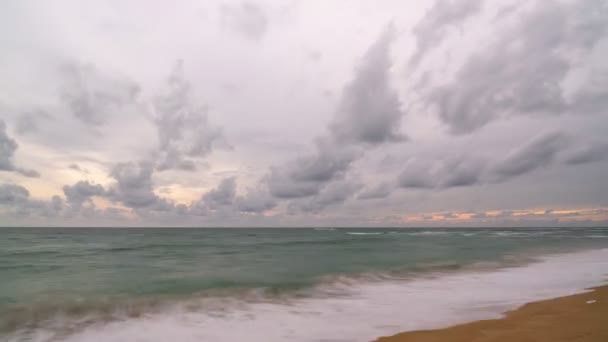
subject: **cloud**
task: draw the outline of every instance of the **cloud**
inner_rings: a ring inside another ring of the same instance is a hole
[[[360,183],[347,180],[341,180],[343,181],[334,182],[330,184],[319,193],[318,195],[311,197],[290,202],[289,209],[293,212],[306,212],[319,213],[328,207],[341,204],[356,194],[362,187]]]
[[[0,171],[4,171],[15,172],[19,173],[27,177],[39,177],[40,175],[37,171],[33,170],[16,167],[13,161],[13,157],[18,147],[17,142],[7,134],[6,129],[6,125],[4,121],[0,118]]]
[[[98,196],[103,196],[105,193],[105,189],[101,185],[92,183],[88,181],[79,181],[71,186],[67,185],[63,187],[63,191],[66,198],[71,207],[75,209],[79,209],[84,203],[90,203],[91,197]]]
[[[235,177],[230,177],[222,180],[216,188],[210,190],[201,196],[199,200],[193,202],[188,206],[177,206],[177,212],[182,215],[205,216],[210,216],[234,215],[238,213],[260,214],[275,207],[277,203],[273,196],[262,188],[256,189],[249,189],[245,195],[237,196],[237,183]]]
[[[23,135],[29,133],[33,133],[39,130],[40,121],[46,121],[53,120],[53,117],[45,111],[40,109],[36,110],[30,111],[24,113],[18,117],[16,127],[16,131],[19,135]]]
[[[129,162],[125,163],[119,163],[114,166],[109,175],[116,180],[116,183],[107,190],[106,196],[113,201],[121,203],[128,208],[153,210],[162,211],[169,211],[173,209],[173,203],[156,195],[153,191],[152,175],[154,169],[152,164],[148,162]]]
[[[246,213],[261,213],[272,209],[277,206],[277,201],[269,193],[265,191],[260,189],[254,190],[255,189],[250,189],[245,196],[241,196],[237,197],[235,203],[238,211]]]
[[[388,26],[380,37],[368,50],[356,71],[355,78],[347,85],[343,91],[338,110],[330,127],[331,132],[336,140],[341,143],[362,143],[374,145],[378,144],[405,140],[405,135],[399,132],[401,118],[404,114],[397,94],[390,85],[389,74],[391,63],[389,49],[394,36],[394,30],[392,26]]]
[[[398,183],[402,188],[419,189],[446,189],[455,187],[470,186],[482,183],[482,176],[485,169],[485,161],[471,157],[467,157],[455,158],[451,157],[444,160],[437,160],[433,161],[425,159],[413,158],[407,161],[404,169],[400,174],[398,178]]]
[[[331,140],[320,138],[316,140],[316,150],[310,155],[300,157],[287,163],[281,167],[272,168],[270,173],[266,178],[270,192],[274,196],[280,198],[295,198],[311,196],[316,194],[330,181],[341,178],[345,173],[350,165],[357,157],[359,152],[357,150],[344,146],[334,145]]]
[[[159,141],[158,163],[156,167],[160,170],[178,169],[188,171],[196,171],[196,165],[193,159],[207,156],[218,145],[228,146],[225,140],[222,129],[211,124],[208,118],[206,106],[197,104],[193,98],[191,84],[185,79],[182,62],[178,60],[167,81],[167,90],[165,94],[157,97],[154,106],[153,121],[156,127]]]
[[[461,158],[463,159],[454,160],[444,164],[442,167],[442,176],[438,184],[440,188],[447,188],[476,185],[480,183],[482,174],[485,169],[485,163],[482,161],[469,158]]]
[[[214,209],[224,206],[231,206],[235,200],[236,194],[236,181],[235,177],[231,177],[222,180],[216,189],[211,190],[202,196],[202,200],[209,208]]]
[[[0,214],[4,215],[3,217],[15,216],[16,217],[38,217],[53,218],[58,216],[63,207],[63,202],[61,198],[57,196],[53,196],[50,201],[43,201],[31,199],[29,190],[20,185],[9,183],[0,184]]]
[[[64,81],[64,85],[60,92],[62,101],[67,107],[73,116],[85,124],[97,126],[104,124],[107,120],[108,116],[112,115],[118,110],[135,101],[139,93],[139,86],[131,81],[122,79],[108,77],[97,70],[94,66],[74,63],[65,65],[61,70]]]
[[[594,142],[592,143],[588,143],[566,152],[563,159],[566,164],[573,165],[577,165],[606,160],[608,159],[608,143],[600,142]]]
[[[256,4],[244,1],[238,5],[223,5],[221,8],[221,21],[223,26],[244,37],[251,40],[259,40],[266,34],[268,23],[267,15],[263,9]]]
[[[374,187],[370,187],[363,190],[356,198],[363,200],[374,199],[380,199],[388,197],[391,193],[394,187],[390,184],[385,182]]]
[[[428,190],[439,190],[485,184],[501,183],[534,171],[554,165],[576,165],[600,161],[608,159],[608,144],[598,142],[590,143],[585,143],[580,138],[569,136],[562,132],[549,132],[535,137],[502,157],[492,160],[473,155],[467,155],[459,158],[447,157],[435,159],[417,158],[410,158],[405,164],[397,180],[398,186],[402,188]]]
[[[335,115],[329,127],[329,135],[315,138],[315,152],[291,161],[280,167],[273,167],[266,179],[271,194],[277,198],[290,199],[314,196],[319,194],[330,183],[343,178],[352,163],[363,155],[365,147],[404,140],[405,136],[399,132],[400,122],[403,115],[398,98],[390,86],[388,74],[391,66],[389,48],[394,35],[392,26],[388,26],[375,42],[369,48],[359,66],[355,71],[355,77],[344,89]]]
[[[0,170],[9,171],[15,170],[15,167],[13,163],[12,158],[14,154],[18,147],[18,145],[14,139],[10,138],[6,132],[6,124],[0,118]]]
[[[435,163],[422,159],[417,159],[413,158],[408,160],[403,170],[398,177],[398,185],[403,188],[426,189],[430,189],[437,186],[437,181],[434,176]]]
[[[409,61],[414,66],[418,64],[431,50],[443,42],[450,27],[459,25],[468,18],[476,14],[481,10],[483,1],[481,0],[437,0],[420,21],[413,27],[413,34],[416,40],[416,51]]]
[[[584,87],[570,98],[565,97],[562,85],[572,68],[581,65],[592,65],[590,57],[592,50],[601,39],[605,37],[608,27],[608,13],[603,0],[588,0],[568,2],[553,2],[537,1],[514,25],[497,33],[495,40],[491,45],[472,55],[457,72],[452,81],[433,90],[426,100],[436,105],[441,119],[449,128],[452,133],[459,134],[469,133],[497,119],[513,115],[576,113],[591,113],[603,109],[608,102],[608,91],[598,86],[592,87],[593,91]],[[568,57],[573,55],[580,56],[579,60]],[[596,81],[605,85],[605,79]]]
[[[0,205],[9,205],[21,203],[25,202],[29,198],[30,194],[28,190],[24,187],[14,184],[0,184]]]
[[[557,153],[569,145],[570,142],[566,135],[560,132],[553,132],[539,136],[522,147],[508,154],[505,158],[494,165],[491,172],[496,175],[500,180],[504,180],[527,173],[539,168],[547,166],[553,162],[556,158]]]

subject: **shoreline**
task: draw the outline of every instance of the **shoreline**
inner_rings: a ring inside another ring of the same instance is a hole
[[[514,310],[506,312],[502,318],[475,321],[440,329],[409,331],[390,336],[377,338],[374,342],[468,342],[472,341],[479,342],[545,341],[560,342],[560,341],[603,342],[608,341],[608,285],[603,285],[578,294],[527,303]]]

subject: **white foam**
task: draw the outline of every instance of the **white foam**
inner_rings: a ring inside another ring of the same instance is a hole
[[[346,232],[346,234],[351,235],[381,235],[385,233],[381,232]]]
[[[604,284],[608,273],[608,249],[542,257],[538,263],[519,267],[491,271],[453,274],[402,282],[396,281],[375,282],[359,284],[350,289],[351,294],[345,297],[300,299],[289,303],[268,303],[242,304],[226,310],[222,313],[205,311],[190,312],[176,307],[174,311],[92,326],[61,339],[70,342],[107,341],[115,342],[130,341],[197,341],[230,342],[243,340],[271,342],[286,341],[303,342],[370,341],[377,337],[409,330],[434,328],[474,320],[499,317],[502,312],[515,308],[527,302],[577,293],[588,287]],[[31,341],[48,341],[51,335],[43,331],[38,331]],[[20,336],[13,336],[12,341],[18,341]]]

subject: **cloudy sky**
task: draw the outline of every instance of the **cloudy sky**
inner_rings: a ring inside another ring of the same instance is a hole
[[[608,223],[608,53],[608,3],[604,0],[383,0],[269,0],[167,1],[161,0],[49,1],[3,0],[0,21],[0,225],[137,226],[453,226],[600,225]]]

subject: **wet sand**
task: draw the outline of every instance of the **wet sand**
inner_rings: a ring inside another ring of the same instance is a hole
[[[608,342],[608,285],[594,289],[590,292],[527,304],[511,312],[507,312],[505,317],[501,319],[478,321],[437,330],[417,331],[407,332],[388,337],[379,338],[376,342],[544,342],[560,342],[564,341],[593,342]]]

